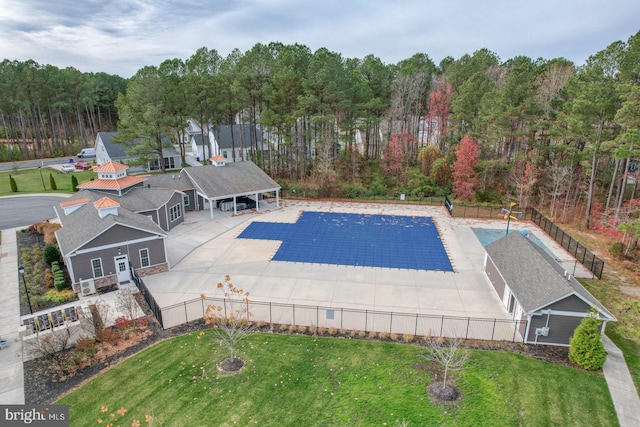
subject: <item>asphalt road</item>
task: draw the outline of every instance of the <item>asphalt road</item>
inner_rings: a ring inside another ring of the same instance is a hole
[[[27,197],[4,197],[0,198],[0,229],[5,229],[26,226],[39,222],[57,217],[56,216],[53,206],[65,199],[61,197],[49,196],[29,196]]]
[[[15,162],[0,162],[0,171],[5,171],[12,170],[15,164],[19,169],[36,168],[42,166],[69,163],[69,159],[73,159],[74,162],[76,162],[80,159],[74,156],[70,156],[66,157],[53,158],[34,160],[30,160]]]

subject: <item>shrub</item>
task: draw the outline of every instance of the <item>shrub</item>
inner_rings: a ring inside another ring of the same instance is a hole
[[[614,257],[619,259],[623,258],[624,250],[624,244],[621,242],[616,242],[612,244],[611,244],[608,250],[610,254]]]
[[[43,300],[58,303],[63,303],[68,301],[75,296],[74,292],[70,290],[60,290],[56,288],[56,290],[51,290],[44,294],[42,297]],[[64,284],[63,287],[64,289]]]
[[[12,192],[17,192],[18,190],[17,184],[14,178],[10,175],[9,174],[10,186]]]
[[[363,338],[366,336],[366,332],[364,331],[359,331],[357,334],[358,337]]]
[[[71,178],[71,183],[73,193],[78,191],[78,181],[75,175],[72,175]]]
[[[376,339],[377,337],[377,332],[375,331],[370,331],[368,335],[369,338],[372,339]]]
[[[49,178],[51,190],[57,190],[57,185],[52,173],[50,173],[49,176]]]
[[[309,328],[310,332],[312,335],[316,335],[317,331],[317,326],[312,323]]]
[[[398,337],[396,333],[391,333],[389,337],[392,341],[397,341],[398,339]]]
[[[47,266],[51,266],[53,262],[59,261],[60,257],[60,252],[57,246],[51,245],[46,245],[43,251],[43,257],[44,261]]]
[[[54,277],[52,273],[51,269],[47,268],[44,273],[44,277],[47,287],[51,288],[52,287],[54,286]]]
[[[137,319],[136,320],[136,326],[140,328],[146,328],[148,325],[148,321],[147,317],[141,317]]]
[[[289,333],[293,333],[292,334],[296,332],[297,328],[297,326],[293,324],[289,325],[288,329]]]
[[[381,332],[380,331],[379,338],[382,340],[387,340],[389,337],[389,333],[385,331]]]
[[[335,327],[330,327],[328,330],[328,334],[332,336],[336,335],[337,331]]]
[[[288,330],[288,325],[284,324],[280,324],[279,329],[282,333],[283,332]]]
[[[78,351],[85,352],[87,349],[94,348],[95,344],[95,342],[92,338],[84,337],[85,338],[80,338],[76,343],[75,347]]]
[[[307,326],[301,325],[298,328],[298,333],[303,334],[305,334],[307,331]]]
[[[131,327],[133,322],[129,319],[123,316],[119,316],[121,317],[116,318],[114,322],[114,326],[118,329],[122,330],[123,329],[127,329]]]
[[[588,370],[597,370],[602,368],[606,358],[606,353],[601,338],[600,329],[601,321],[591,315],[584,318],[575,330],[573,335],[570,339],[569,360]]]
[[[65,279],[59,280],[60,279],[55,279],[54,282],[54,286],[56,290],[60,292],[61,291],[65,288],[66,284],[67,283],[63,280]]]
[[[407,333],[403,334],[403,339],[405,343],[409,343],[413,342],[415,338],[413,334],[412,334]]]
[[[326,331],[326,327],[322,326],[319,326],[317,329],[318,336],[319,335],[324,335]]]

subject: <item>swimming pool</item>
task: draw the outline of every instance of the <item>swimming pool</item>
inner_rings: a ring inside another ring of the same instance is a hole
[[[282,242],[272,260],[280,261],[409,269],[446,271],[454,271],[435,224],[431,217],[335,213],[304,211],[295,223],[252,222],[238,237],[245,239],[278,240]]]

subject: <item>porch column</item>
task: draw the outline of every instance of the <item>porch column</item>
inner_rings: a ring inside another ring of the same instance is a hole
[[[210,219],[214,220],[213,219],[213,203],[211,199],[208,199],[210,206]]]
[[[256,207],[256,211],[258,212],[260,211],[259,206],[259,193],[255,193]]]

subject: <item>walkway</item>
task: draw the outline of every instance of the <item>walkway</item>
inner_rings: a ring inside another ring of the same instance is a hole
[[[620,427],[634,427],[640,425],[640,400],[621,350],[605,335],[603,341],[607,356],[603,369],[604,374],[618,417]]]

